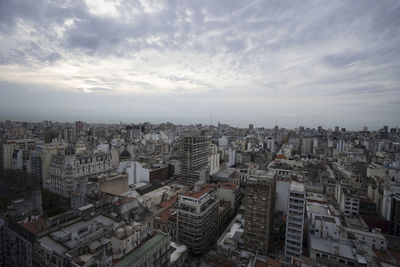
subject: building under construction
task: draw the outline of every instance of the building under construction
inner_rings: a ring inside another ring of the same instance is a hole
[[[195,185],[199,181],[208,181],[209,179],[208,158],[209,142],[206,137],[202,136],[198,133],[188,133],[183,136],[181,141],[180,148],[180,157],[182,161],[180,183],[191,186]]]

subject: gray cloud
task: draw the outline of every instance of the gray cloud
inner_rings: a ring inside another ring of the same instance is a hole
[[[400,80],[400,2],[394,0],[376,1],[234,1],[230,0],[218,1],[209,0],[201,1],[121,1],[112,7],[102,7],[99,1],[94,8],[83,0],[71,1],[45,1],[2,0],[0,4],[0,74],[0,81],[7,82],[0,85],[1,94],[8,94],[12,84],[17,83],[17,78],[10,78],[17,67],[26,79],[19,85],[40,86],[54,86],[54,92],[69,89],[86,97],[105,94],[109,97],[117,92],[137,97],[141,96],[153,103],[150,95],[178,96],[172,110],[183,101],[197,101],[207,107],[217,101],[227,101],[223,114],[244,112],[243,117],[255,115],[245,110],[255,108],[251,101],[270,104],[271,108],[257,109],[257,112],[272,112],[278,102],[290,101],[293,108],[307,110],[307,114],[319,112],[320,105],[312,102],[326,101],[325,97],[331,97],[330,103],[343,103],[343,97],[357,97],[370,104],[371,98],[379,96],[379,104],[394,102],[393,98],[400,98],[398,87]],[[239,100],[243,100],[243,110],[234,110]],[[392,109],[386,111],[390,117],[397,106],[392,105]],[[42,77],[47,80],[40,81],[34,77]],[[342,108],[336,112],[347,113]],[[310,101],[309,95],[317,98]],[[97,67],[101,61],[103,69]],[[111,111],[116,118],[120,115]],[[288,110],[288,114],[293,114],[293,110]]]

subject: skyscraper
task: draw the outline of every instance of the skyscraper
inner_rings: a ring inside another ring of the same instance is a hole
[[[182,162],[181,183],[192,186],[199,181],[208,181],[209,177],[208,161],[208,157],[209,143],[206,138],[198,133],[188,133],[183,136],[181,141],[180,148],[180,154]]]
[[[302,258],[302,246],[304,225],[304,221],[306,201],[306,194],[304,184],[294,181],[292,181],[289,188],[289,196],[287,216],[286,227],[285,250],[285,256],[286,260],[290,262],[293,256],[298,258]]]
[[[271,229],[272,217],[274,207],[275,191],[275,181],[273,175],[269,173],[263,173],[265,174],[251,176],[247,181],[245,203],[246,207],[244,217],[245,222],[244,229],[244,245],[245,249],[264,256],[268,255],[268,246]]]

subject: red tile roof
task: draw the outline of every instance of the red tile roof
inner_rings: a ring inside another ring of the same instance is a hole
[[[28,220],[25,224],[24,221],[19,222],[18,224],[26,229],[32,233],[36,235],[37,234],[46,231],[48,227],[47,226],[47,219],[43,217],[38,217],[40,218]]]
[[[185,193],[185,197],[186,196],[194,198],[199,198],[204,195],[212,191],[216,188],[216,186],[211,184],[206,184],[197,192],[190,192],[190,191]]]
[[[123,199],[123,203],[127,203],[132,201],[136,198],[132,197],[128,197],[128,198]]]
[[[268,262],[267,260],[268,266],[278,267],[281,267],[282,265],[282,263],[272,258],[268,258]]]
[[[170,200],[166,201],[163,201],[158,204],[163,208],[169,208],[173,206],[176,202],[177,200],[177,196],[172,197]]]
[[[160,218],[161,221],[163,222],[167,222],[169,218],[175,211],[174,209],[168,209],[166,210],[165,210],[158,215],[157,217]]]
[[[285,155],[281,154],[278,155],[274,158],[277,159],[287,159],[287,157]]]
[[[219,182],[218,185],[219,188],[228,189],[234,190],[235,189],[239,186],[238,185],[234,183],[224,182]]]

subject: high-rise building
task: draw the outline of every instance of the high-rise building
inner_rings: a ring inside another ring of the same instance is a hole
[[[263,256],[268,255],[268,247],[271,230],[272,216],[274,208],[275,190],[275,180],[273,174],[269,173],[262,173],[264,174],[253,175],[247,179],[245,202],[246,207],[244,217],[245,224],[244,227],[244,245],[245,249]]]
[[[391,200],[390,219],[390,234],[396,236],[400,236],[400,197],[398,196],[394,196]]]
[[[12,165],[13,153],[16,147],[16,143],[12,141],[3,141],[0,145],[0,169],[11,169],[12,167]]]
[[[206,138],[198,133],[192,133],[188,134],[185,134],[181,141],[180,148],[180,154],[182,162],[182,169],[180,182],[187,185],[193,186],[196,182],[201,181],[208,181],[209,177],[208,159],[209,143]]]
[[[289,188],[289,197],[287,215],[286,227],[285,250],[285,259],[290,262],[293,256],[298,258],[302,258],[302,248],[304,225],[305,217],[306,197],[306,193],[305,188],[303,183],[292,181]]]
[[[200,255],[208,248],[212,241],[216,238],[218,218],[218,208],[219,202],[217,196],[217,186],[206,184],[202,186],[198,185],[195,186],[193,191],[188,192],[184,195],[180,196],[177,212],[177,232],[178,236],[177,239],[184,244],[188,246],[189,250],[195,255]]]
[[[339,126],[335,126],[335,132],[338,133],[340,128]]]
[[[83,132],[84,126],[84,125],[83,121],[76,121],[75,123],[75,127],[76,133],[80,133]]]

